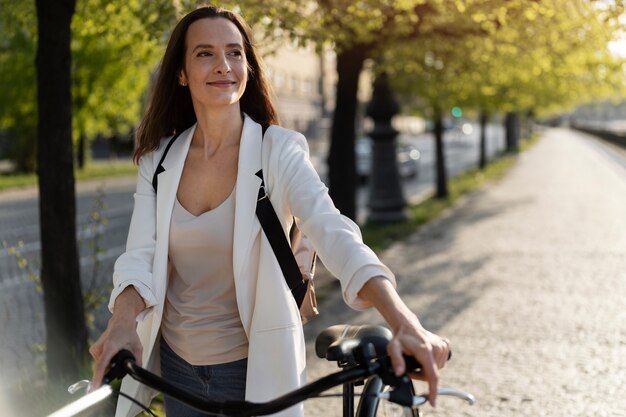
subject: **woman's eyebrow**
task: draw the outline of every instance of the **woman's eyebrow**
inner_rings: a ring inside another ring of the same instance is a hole
[[[213,49],[214,47],[213,45],[209,44],[197,44],[193,49],[193,51],[196,51],[198,49]]]
[[[196,51],[198,49],[212,49],[216,48],[213,45],[209,44],[199,44],[194,47],[192,51]],[[228,48],[235,48],[235,47],[243,49],[243,46],[239,43],[230,43],[225,46]]]

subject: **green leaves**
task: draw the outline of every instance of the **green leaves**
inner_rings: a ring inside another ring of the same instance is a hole
[[[33,171],[35,166],[36,135],[37,115],[34,59],[35,59],[37,28],[36,16],[33,2],[13,2],[9,0],[0,0],[0,92],[0,130],[7,131],[9,139],[7,156],[16,162],[19,171]]]
[[[331,43],[337,51],[358,44],[370,51],[369,56],[393,75],[398,90],[421,97],[420,103],[459,103],[464,106],[496,110],[530,106],[538,110],[561,108],[594,98],[621,95],[624,91],[624,62],[609,53],[607,43],[618,36],[621,29],[619,18],[624,12],[623,0],[508,0],[269,0],[261,2],[251,0],[227,1],[221,5],[240,12],[255,31],[263,49],[271,49],[273,40],[287,38],[301,42]],[[78,0],[72,27],[72,57],[74,136],[123,135],[131,131],[140,118],[149,81],[163,52],[167,35],[179,17],[197,5],[192,0]],[[0,129],[10,132],[12,155],[26,171],[34,167],[34,138],[37,121],[34,61],[36,34],[36,15],[33,2],[0,1],[0,119]]]
[[[90,139],[97,134],[112,135],[127,135],[139,121],[149,80],[163,54],[166,31],[171,30],[176,20],[176,10],[170,0],[141,1],[137,0],[78,0],[72,24],[72,69],[73,135],[75,140],[82,135]],[[37,121],[34,59],[36,48],[37,28],[34,2],[0,0],[0,90],[0,129],[9,131],[9,156],[17,162],[20,170],[34,171],[35,140]]]
[[[74,137],[84,136],[91,137],[99,133],[107,136],[128,134],[139,120],[143,106],[143,97],[148,87],[149,77],[153,73],[164,50],[164,32],[175,24],[175,9],[171,3],[163,0],[151,2],[150,7],[138,0],[129,1],[79,0],[72,28],[73,74],[72,83],[74,122]]]
[[[508,2],[468,0],[463,2],[453,1],[458,14],[442,13],[442,9],[432,8],[432,20],[438,23],[419,36],[387,51],[384,66],[392,65],[397,85],[402,90],[425,97],[427,102],[437,102],[446,107],[455,102],[489,111],[532,108],[540,112],[567,108],[581,102],[624,93],[624,74],[621,61],[609,53],[608,44],[618,33],[615,7],[604,9],[583,0],[542,2],[518,0]]]

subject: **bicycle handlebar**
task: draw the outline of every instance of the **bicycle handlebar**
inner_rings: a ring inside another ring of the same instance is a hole
[[[121,368],[134,379],[163,393],[179,400],[200,411],[215,415],[233,417],[243,417],[273,414],[290,407],[331,388],[345,383],[358,381],[370,376],[380,369],[381,364],[375,362],[366,367],[357,367],[343,370],[333,373],[266,403],[257,403],[246,401],[209,401],[188,392],[180,389],[147,370],[136,365],[134,357],[130,352],[122,350],[113,358],[111,369],[105,376],[105,380],[112,381],[111,373],[117,375]]]
[[[93,405],[92,401],[98,401],[105,398],[111,393],[110,382],[123,377],[128,374],[134,379],[173,398],[181,401],[198,410],[212,415],[228,417],[246,417],[273,414],[295,405],[309,398],[314,397],[331,388],[344,384],[359,382],[373,376],[379,377],[383,384],[392,388],[391,391],[380,392],[372,395],[408,407],[418,407],[428,400],[428,395],[413,396],[411,379],[406,374],[398,377],[394,373],[389,356],[385,356],[379,348],[378,354],[373,343],[364,340],[350,351],[350,361],[344,356],[338,361],[342,369],[268,402],[260,403],[245,401],[209,401],[176,387],[149,371],[137,365],[133,354],[126,350],[119,351],[111,361],[109,370],[103,378],[103,386],[74,403],[85,400],[85,404],[81,405],[83,410]],[[465,399],[468,403],[473,404],[474,400],[473,396],[462,391],[439,389],[438,395],[450,395]],[[421,365],[412,357],[405,357],[406,371],[420,371]],[[48,417],[74,416],[76,412],[70,411],[72,403]],[[69,390],[72,394],[83,386],[88,385],[90,381],[82,381],[71,386]],[[135,400],[121,393],[132,401]]]
[[[243,417],[267,415],[276,413],[317,395],[329,389],[342,384],[360,381],[374,375],[379,375],[385,384],[396,387],[411,381],[405,376],[397,377],[393,372],[389,357],[365,359],[360,365],[344,369],[324,377],[266,403],[257,403],[246,401],[209,401],[176,387],[154,374],[136,365],[134,356],[128,350],[122,350],[111,360],[111,368],[104,377],[104,381],[108,382],[114,379],[123,377],[126,373],[136,380],[167,395],[177,399],[200,411],[211,414],[230,417]],[[400,391],[396,395],[392,392],[380,393],[379,397],[408,407],[423,405],[427,400],[427,396],[408,396]],[[460,391],[450,390],[440,390],[441,395],[455,395],[464,398],[469,402],[473,404],[473,397]],[[421,366],[414,357],[405,357],[406,369],[418,371]]]

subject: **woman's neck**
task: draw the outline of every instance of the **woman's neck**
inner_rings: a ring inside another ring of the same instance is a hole
[[[239,143],[243,126],[243,116],[238,106],[229,106],[222,109],[213,109],[209,112],[196,112],[197,120],[197,125],[192,142],[191,146],[197,148],[203,148],[203,153],[205,158],[209,158],[222,149],[231,146],[240,144]]]

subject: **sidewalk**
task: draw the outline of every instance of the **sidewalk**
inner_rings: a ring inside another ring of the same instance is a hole
[[[478,416],[482,417],[535,416],[623,416],[626,409],[626,259],[626,170],[603,152],[585,135],[567,130],[554,129],[546,132],[538,144],[520,157],[518,165],[501,181],[467,198],[441,218],[421,229],[406,242],[395,244],[381,258],[397,273],[399,291],[427,328],[450,338],[454,352],[453,359],[441,375],[441,386],[465,389],[476,396],[477,404],[471,407],[455,399],[440,399],[437,410],[423,409],[426,416]],[[309,378],[314,379],[336,370],[334,365],[314,357],[314,335],[325,326],[342,322],[361,323],[382,322],[372,310],[360,313],[346,309],[337,292],[321,305],[322,316],[307,326]],[[326,398],[307,402],[307,416],[341,416],[341,399]]]

